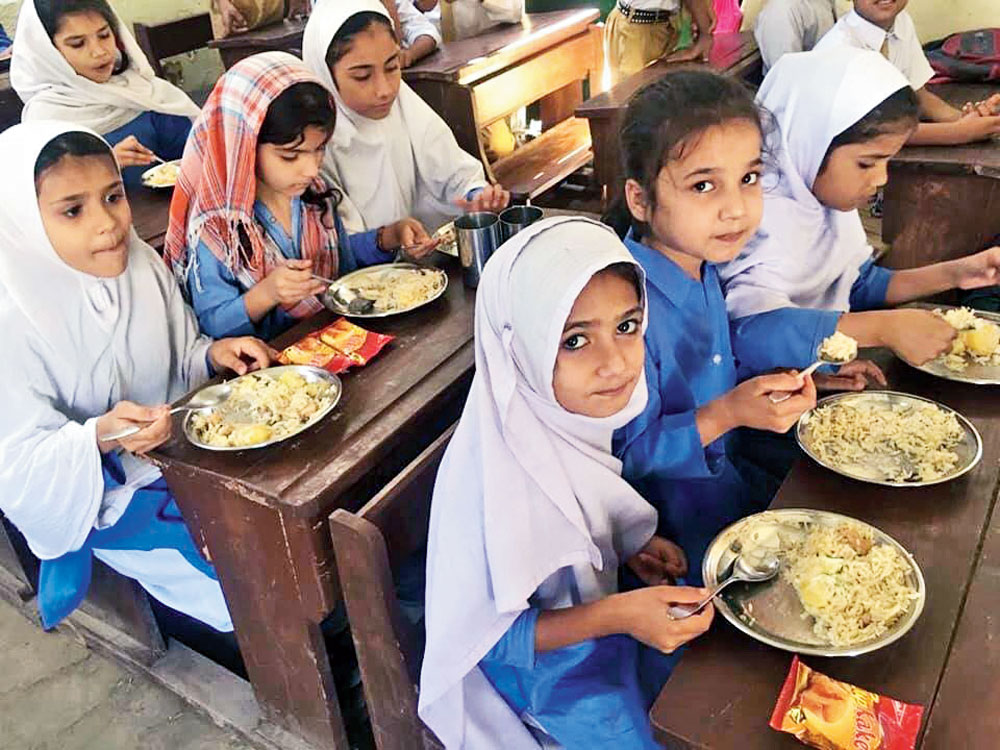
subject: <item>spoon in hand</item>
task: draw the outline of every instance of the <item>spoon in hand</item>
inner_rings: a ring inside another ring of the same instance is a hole
[[[811,374],[822,365],[832,365],[841,366],[853,361],[857,358],[857,345],[853,340],[836,332],[833,336],[829,337],[822,342],[817,353],[818,360],[797,375],[803,382],[805,377]],[[848,356],[835,357],[827,353],[828,343],[836,337],[855,343]],[[771,393],[769,398],[772,403],[780,403],[791,398],[794,392]]]
[[[732,583],[740,581],[747,582],[762,582],[772,578],[777,574],[779,567],[779,560],[775,557],[767,557],[756,563],[752,564],[742,556],[738,556],[735,561],[732,574],[713,589],[708,596],[701,601],[693,605],[687,604],[677,604],[668,608],[668,615],[675,620],[685,619],[698,613],[725,588]]]
[[[228,383],[222,383],[204,388],[194,395],[190,400],[179,406],[172,408],[168,414],[172,415],[182,411],[192,411],[217,407],[229,398],[232,388]],[[99,436],[98,441],[105,442],[121,439],[137,433],[146,427],[149,423],[141,425],[133,425],[116,432]]]

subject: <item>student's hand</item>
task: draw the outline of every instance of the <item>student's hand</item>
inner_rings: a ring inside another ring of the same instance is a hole
[[[149,165],[155,161],[155,156],[153,152],[138,141],[135,136],[131,135],[114,146],[113,151],[121,167],[140,166]]]
[[[949,267],[953,281],[953,286],[962,289],[972,289],[1000,284],[1000,246],[991,248],[950,262]]]
[[[108,412],[96,420],[96,431],[98,438],[98,447],[102,453],[106,453],[119,446],[133,453],[143,454],[154,449],[170,438],[172,424],[169,413],[170,407],[166,405],[148,407],[128,401],[120,401]],[[104,442],[100,441],[100,436],[113,434],[137,425],[142,426],[141,431],[120,440]]]
[[[410,48],[402,48],[401,46],[398,56],[399,65],[401,69],[407,69],[414,61],[413,54]]]
[[[454,201],[455,205],[459,207],[463,212],[468,213],[483,211],[498,213],[508,206],[511,194],[500,185],[489,184],[479,191],[470,199],[459,198]]]
[[[284,264],[273,269],[260,283],[264,285],[269,299],[275,307],[280,304],[293,305],[309,297],[321,294],[326,288],[327,284],[312,277],[312,261],[307,259],[288,259]]]
[[[409,217],[383,227],[381,238],[382,249],[386,252],[401,250],[407,257],[418,260],[427,256],[439,245],[440,240],[431,238],[424,226],[417,220]]]
[[[653,586],[618,594],[616,604],[622,623],[621,630],[646,645],[668,654],[706,631],[711,624],[714,614],[714,607],[710,602],[700,613],[687,618],[675,620],[668,615],[668,608],[675,604],[695,604],[705,598],[710,592],[703,588],[664,586]]]
[[[885,375],[876,363],[866,360],[855,360],[840,367],[835,374],[817,373],[812,376],[818,391],[863,391],[870,382],[884,387],[888,385]]]
[[[695,61],[708,61],[713,44],[713,35],[710,33],[699,34],[699,35],[692,45],[683,49],[677,50],[663,57],[666,62],[677,63]]]
[[[972,116],[987,117],[1000,114],[1000,94],[994,94],[988,98],[977,102],[968,102],[962,106],[962,112],[964,116]]]
[[[956,329],[941,317],[928,310],[912,309],[898,309],[890,311],[886,318],[886,323],[880,333],[882,344],[891,349],[903,359],[917,365],[921,365],[950,350],[957,333]]]
[[[1000,115],[992,115],[988,116],[964,116],[950,125],[958,143],[969,143],[988,139],[1000,133]]]
[[[666,583],[672,583],[676,578],[684,575],[687,571],[687,562],[683,550],[673,542],[658,536],[653,536],[647,544],[638,552],[625,562],[641,580],[648,585],[658,585]]]
[[[208,357],[213,367],[217,371],[228,369],[233,371],[239,375],[243,375],[251,371],[265,368],[277,359],[278,353],[257,338],[244,336],[232,338],[219,339],[212,344],[208,352]]]
[[[776,373],[751,378],[741,383],[722,397],[731,414],[732,423],[737,426],[743,426],[780,433],[787,432],[797,421],[802,413],[814,407],[816,402],[816,388],[812,376],[800,377],[795,371],[787,373]],[[771,400],[771,394],[778,395],[792,392],[791,397],[777,403]]]
[[[235,7],[231,0],[216,0],[222,28],[221,30],[222,36],[227,36],[231,34],[244,32],[248,29],[248,25],[247,21],[239,9]]]

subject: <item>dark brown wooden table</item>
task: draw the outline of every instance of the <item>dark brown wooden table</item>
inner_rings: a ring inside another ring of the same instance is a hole
[[[963,256],[981,248],[993,237],[1000,233],[1000,141],[993,140],[969,145],[904,147],[889,163],[889,177],[884,193],[883,222],[883,239],[892,246],[885,265],[895,268],[909,268]],[[1000,85],[980,84],[947,84],[929,87],[952,104],[959,107],[967,101],[980,100],[1000,91]]]
[[[254,54],[269,51],[286,51],[301,57],[302,38],[307,19],[285,19],[278,23],[252,30],[209,41],[207,47],[218,49],[225,68],[229,69],[238,61]]]
[[[439,49],[402,73],[405,81],[448,123],[461,147],[481,160],[488,176],[521,197],[537,195],[591,160],[590,138],[586,123],[573,117],[573,110],[583,99],[583,80],[590,80],[590,91],[599,91],[603,59],[601,29],[593,24],[599,16],[597,9],[574,9],[527,14],[520,24],[501,25],[473,38],[443,43]],[[491,162],[482,143],[481,132],[486,126],[535,101],[540,102],[543,135],[504,158]]]
[[[347,748],[328,655],[319,626],[341,598],[327,521],[334,508],[357,509],[456,420],[472,377],[474,293],[463,285],[457,259],[438,258],[449,270],[449,288],[442,298],[422,309],[399,317],[365,321],[365,328],[395,335],[396,339],[369,365],[343,374],[343,398],[332,414],[302,435],[270,448],[229,453],[200,450],[178,435],[152,456],[160,466],[196,539],[209,550],[233,617],[237,637],[255,693],[265,716],[321,748]],[[281,347],[335,319],[325,312],[297,326],[274,342]]]
[[[912,631],[885,649],[858,657],[834,659],[804,657],[806,663],[831,676],[926,708],[921,746],[925,748],[984,748],[996,746],[996,700],[1000,688],[995,667],[1000,664],[1000,650],[988,638],[999,631],[994,616],[998,597],[995,577],[1000,553],[1000,527],[993,521],[1000,457],[1000,402],[988,387],[965,385],[934,378],[894,361],[886,368],[892,388],[929,397],[955,408],[974,423],[985,441],[982,461],[972,472],[954,481],[927,488],[886,488],[845,479],[804,459],[796,464],[771,506],[817,508],[843,513],[873,524],[895,538],[915,556],[926,578],[926,607]],[[771,730],[767,724],[792,657],[743,635],[719,615],[708,634],[692,643],[650,712],[658,740],[670,748],[789,748],[802,748],[794,737]],[[987,556],[982,563],[980,546],[987,531]]]
[[[598,185],[608,192],[615,190],[619,172],[619,148],[618,143],[619,121],[633,93],[648,84],[662,77],[665,73],[689,64],[657,61],[622,81],[607,91],[586,101],[575,109],[576,117],[588,119],[590,129],[594,159],[595,178]],[[737,78],[756,88],[762,76],[762,59],[751,31],[715,35],[707,67],[721,74]]]
[[[133,224],[138,236],[159,252],[162,253],[169,221],[169,207],[173,190],[163,189],[156,190],[142,186],[138,186],[127,190],[127,197],[132,213]]]

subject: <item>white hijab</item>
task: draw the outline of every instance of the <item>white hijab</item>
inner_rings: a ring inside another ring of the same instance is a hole
[[[57,119],[92,129],[101,134],[108,133],[126,124],[145,112],[150,111],[195,118],[200,110],[183,91],[163,79],[157,78],[139,46],[113,8],[115,33],[129,60],[128,67],[105,83],[99,84],[77,74],[51,41],[39,18],[34,0],[23,0],[17,23],[10,73],[10,83],[24,103],[22,120]]]
[[[872,254],[857,210],[842,212],[823,206],[810,190],[832,140],[892,94],[909,85],[901,73],[878,53],[844,48],[784,55],[771,70],[758,93],[757,101],[776,117],[781,137],[777,155],[778,171],[765,177],[764,212],[759,230],[735,260],[719,267],[730,317],[739,318],[789,306],[848,312],[850,292],[862,265]]]
[[[173,276],[153,250],[131,230],[128,268],[116,278],[97,278],[71,268],[56,254],[42,223],[34,183],[34,165],[43,147],[61,133],[85,129],[64,123],[45,120],[13,126],[0,135],[0,163],[4,164],[4,179],[0,181],[0,348],[9,362],[0,396],[0,508],[25,535],[34,553],[45,560],[79,547],[95,524],[102,526],[115,522],[135,489],[158,477],[155,467],[126,453],[122,457],[129,481],[123,491],[105,494],[94,422],[117,402],[126,399],[146,405],[158,405],[175,399],[208,376],[206,357],[211,340],[199,335],[193,314],[185,305]]]
[[[566,412],[555,399],[551,380],[563,326],[578,294],[596,272],[618,261],[637,265],[614,233],[607,226],[582,218],[557,217],[541,221],[505,243],[487,263],[478,291],[475,328],[476,374],[463,414],[440,467],[433,496],[428,551],[426,616],[427,646],[421,676],[419,715],[448,747],[537,748],[537,743],[476,666],[530,603],[546,608],[565,607],[605,597],[617,589],[617,566],[648,542],[656,527],[656,511],[621,478],[621,463],[611,453],[612,432],[640,414],[647,401],[646,379],[641,379],[625,409],[609,418],[590,418]]]
[[[345,193],[339,210],[346,227],[354,231],[371,230],[413,215],[431,231],[460,213],[452,202],[487,184],[482,163],[460,148],[447,125],[404,81],[388,116],[380,120],[369,119],[348,108],[341,99],[326,61],[326,55],[334,36],[349,18],[361,12],[388,14],[379,0],[322,0],[314,6],[304,33],[302,58],[333,94],[337,107],[337,123],[326,153],[323,175]]]

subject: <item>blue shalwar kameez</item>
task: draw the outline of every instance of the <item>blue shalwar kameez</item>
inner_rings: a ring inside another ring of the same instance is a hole
[[[646,333],[646,373],[650,396],[646,408],[635,420],[615,432],[614,453],[623,461],[623,475],[659,512],[658,534],[679,543],[687,556],[689,565],[688,583],[701,585],[701,560],[710,541],[727,525],[744,516],[763,509],[770,499],[763,492],[759,497],[739,474],[730,456],[729,438],[726,434],[704,447],[695,422],[696,410],[729,391],[736,385],[736,370],[730,342],[729,325],[717,271],[711,263],[703,263],[701,281],[692,279],[668,257],[634,239],[631,233],[625,239],[626,246],[646,271],[650,321]]]
[[[265,340],[271,340],[294,324],[296,320],[280,307],[276,307],[256,323],[249,318],[243,300],[246,291],[225,264],[218,259],[204,243],[200,242],[197,248],[196,260],[188,280],[188,292],[202,331],[214,337],[253,335]],[[343,275],[361,267],[393,261],[393,253],[387,253],[377,249],[376,238],[377,230],[347,235],[339,218],[335,216],[335,230],[338,234],[339,263],[338,274]],[[284,257],[290,259],[301,259],[301,236],[302,214],[306,207],[298,197],[292,201],[292,237],[288,235],[269,209],[259,200],[254,202],[254,216],[269,240],[273,242]]]

